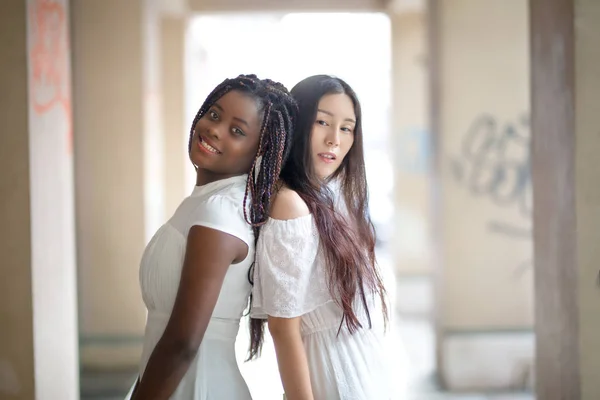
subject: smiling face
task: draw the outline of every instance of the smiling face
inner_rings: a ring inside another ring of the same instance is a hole
[[[350,97],[345,94],[329,94],[324,96],[320,99],[314,124],[311,133],[311,157],[315,172],[320,179],[325,179],[333,174],[340,166],[354,143],[354,131],[356,123],[356,117],[354,109],[354,105]]]
[[[198,121],[195,126],[190,151],[190,158],[192,162],[198,169],[198,180],[207,182],[244,174],[248,172],[257,153],[260,136],[261,118],[258,102],[251,96],[236,90],[232,90],[218,99]]]

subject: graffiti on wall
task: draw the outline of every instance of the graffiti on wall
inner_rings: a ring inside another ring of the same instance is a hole
[[[475,118],[462,139],[458,156],[451,160],[452,173],[456,181],[465,187],[472,196],[485,199],[499,208],[515,210],[520,219],[508,221],[492,217],[487,222],[487,227],[490,232],[515,240],[531,240],[532,234],[531,220],[532,214],[532,192],[530,166],[530,124],[528,114],[524,113],[511,121],[503,121],[490,114],[484,113]],[[532,266],[532,259],[527,259],[516,267],[515,274],[520,275]]]
[[[395,163],[398,170],[407,173],[420,175],[428,173],[430,159],[430,151],[429,134],[428,130],[422,127],[410,127],[399,134],[396,139]]]
[[[69,154],[72,150],[73,131],[72,124],[72,107],[71,103],[68,28],[68,18],[65,6],[62,2],[53,0],[31,0],[28,11],[30,36],[30,99],[34,112],[40,116],[56,109],[61,109],[65,116],[67,127],[67,140]]]

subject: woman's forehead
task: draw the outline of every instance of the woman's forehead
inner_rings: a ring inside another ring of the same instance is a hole
[[[218,109],[229,118],[231,118],[249,127],[260,125],[261,116],[260,115],[259,105],[255,98],[252,95],[235,90],[232,90],[227,93],[217,100],[213,106]]]

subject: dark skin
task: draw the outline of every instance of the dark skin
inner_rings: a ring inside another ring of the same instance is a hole
[[[240,239],[220,231],[200,226],[193,226],[189,232],[179,288],[170,318],[163,334],[152,353],[143,375],[133,393],[132,400],[155,400],[168,399],[175,391],[196,356],[216,304],[229,266],[244,260],[248,253],[248,246]],[[198,122],[195,128],[190,158],[197,167],[197,185],[203,185],[218,180],[246,173],[255,157],[258,146],[261,120],[256,102],[249,96],[233,91],[224,95]],[[200,148],[204,139],[214,151],[207,151]]]
[[[190,152],[190,159],[197,168],[197,185],[203,185],[218,180],[244,174],[248,172],[257,152],[260,137],[261,116],[255,100],[247,95],[237,91],[231,91],[219,99],[196,124]],[[217,153],[205,150],[207,145],[217,151]]]

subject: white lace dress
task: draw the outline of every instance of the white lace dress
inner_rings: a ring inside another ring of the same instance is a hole
[[[394,391],[392,361],[384,332],[380,302],[370,297],[369,308],[373,327],[369,330],[364,309],[357,306],[357,313],[364,328],[351,335],[344,326],[338,336],[342,313],[328,292],[325,260],[319,249],[319,237],[312,215],[286,221],[270,219],[262,228],[257,246],[254,276],[252,317],[259,318],[270,316],[286,318],[301,317],[301,334],[309,365],[312,388],[315,400],[386,400],[400,398]]]
[[[247,174],[195,187],[192,194],[183,201],[170,220],[161,227],[147,245],[142,258],[140,270],[140,281],[143,299],[148,311],[143,350],[140,366],[142,376],[154,348],[164,332],[172,310],[178,289],[185,252],[188,233],[192,226],[199,225],[222,231],[242,240],[250,247],[245,261],[230,266],[226,274],[221,291],[197,355],[171,398],[177,400],[250,400],[251,396],[239,370],[235,352],[235,340],[239,329],[240,319],[247,304],[251,287],[246,275],[254,258],[254,242],[252,229],[245,221],[243,215],[243,201]]]

